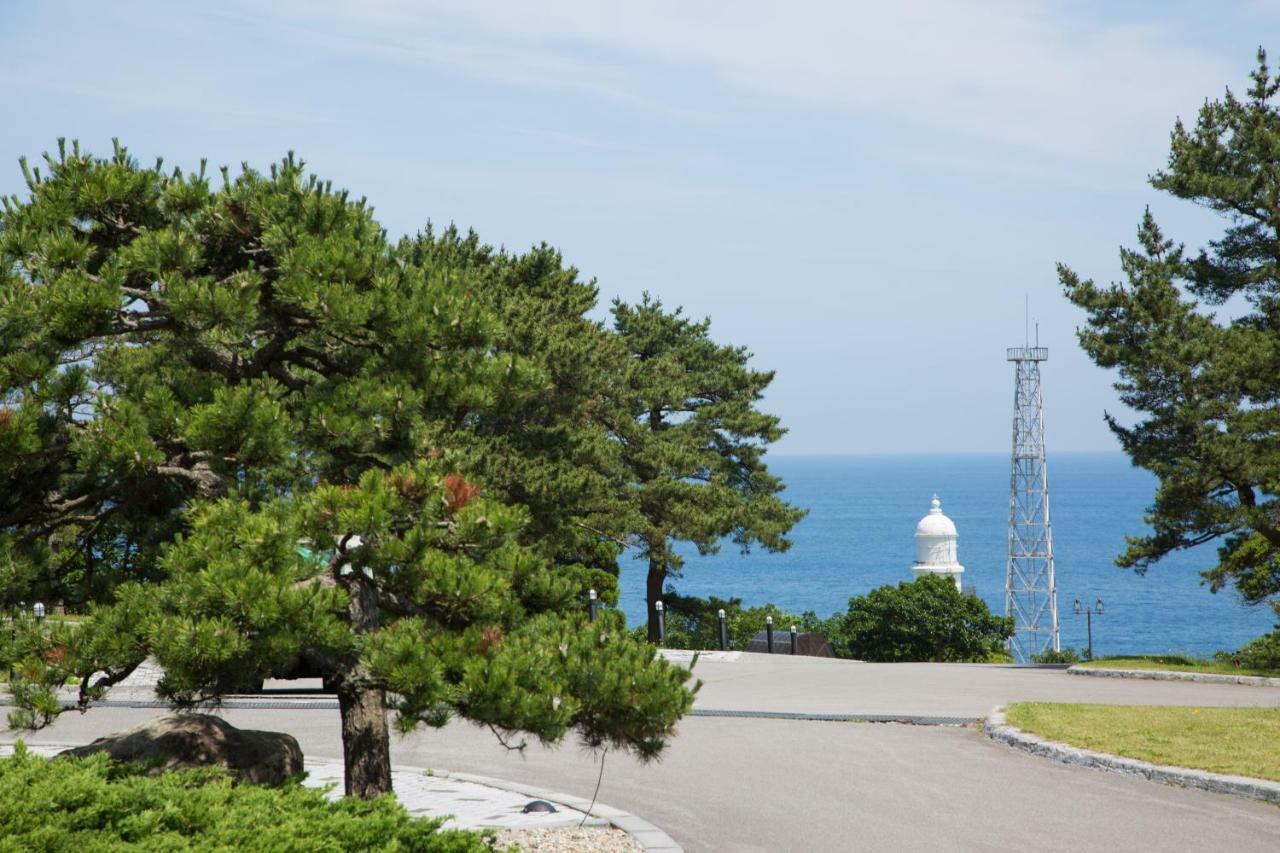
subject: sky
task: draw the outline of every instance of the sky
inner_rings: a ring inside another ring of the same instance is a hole
[[[1004,349],[1024,342],[1028,312],[1050,354],[1042,369],[1049,451],[1115,450],[1102,413],[1121,413],[1109,376],[1080,353],[1073,333],[1084,317],[1060,294],[1056,261],[1103,282],[1119,277],[1118,256],[1148,205],[1169,235],[1196,248],[1222,227],[1213,215],[1151,190],[1146,178],[1164,164],[1175,120],[1192,121],[1203,100],[1245,88],[1258,46],[1280,42],[1280,2],[814,2],[583,1],[505,2],[87,2],[0,0],[0,194],[24,192],[16,158],[53,149],[60,135],[106,154],[117,136],[144,162],[266,167],[292,149],[319,175],[368,199],[392,236],[452,222],[512,251],[547,241],[600,288],[602,306],[650,293],[711,322],[714,338],[750,348],[755,366],[778,371],[764,405],[790,428],[775,454],[1005,451],[1010,447],[1013,374]]]

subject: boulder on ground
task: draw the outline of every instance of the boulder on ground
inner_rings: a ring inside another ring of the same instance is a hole
[[[269,785],[279,785],[302,774],[303,754],[295,738],[285,733],[238,729],[219,717],[203,714],[174,714],[152,720],[127,731],[104,736],[87,745],[66,750],[60,755],[83,756],[105,752],[115,761],[135,763],[146,767],[145,775],[157,775],[167,771],[221,765],[238,781]]]

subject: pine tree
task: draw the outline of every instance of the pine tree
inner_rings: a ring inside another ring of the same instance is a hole
[[[513,506],[511,483],[489,485],[478,468],[476,435],[501,434],[517,403],[543,394],[547,362],[535,347],[515,347],[477,269],[431,264],[389,245],[368,206],[312,176],[291,155],[264,175],[247,168],[215,190],[204,173],[140,167],[121,146],[105,161],[60,144],[44,175],[23,163],[30,198],[6,198],[0,220],[0,567],[0,594],[9,605],[40,590],[87,603],[92,617],[77,628],[24,624],[7,639],[0,664],[15,664],[13,724],[41,726],[60,713],[54,691],[74,675],[82,709],[153,655],[166,671],[158,689],[178,706],[204,705],[305,660],[321,670],[340,698],[347,793],[367,797],[389,790],[388,708],[399,728],[442,724],[453,715],[554,742],[575,729],[586,742],[655,756],[692,700],[687,675],[628,638],[619,613],[588,624],[580,602],[598,572],[533,544],[528,528],[541,523],[553,538],[573,521]]]
[[[627,467],[626,501],[640,557],[648,562],[646,585],[650,640],[658,640],[656,606],[670,577],[678,577],[684,562],[673,546],[677,542],[690,542],[703,554],[716,552],[728,538],[745,550],[756,543],[771,551],[783,551],[791,545],[785,535],[805,514],[777,496],[784,488],[781,480],[769,472],[763,458],[767,447],[785,434],[777,418],[755,408],[774,373],[749,369],[746,348],[716,344],[710,337],[710,320],[692,321],[678,309],[671,313],[647,294],[635,307],[616,300],[613,306],[614,327],[628,355],[608,419]]]
[[[1245,100],[1230,93],[1204,105],[1193,130],[1178,122],[1173,131],[1168,165],[1152,177],[1152,186],[1221,214],[1228,224],[1222,236],[1191,257],[1161,231],[1148,210],[1138,232],[1139,248],[1121,251],[1125,283],[1101,287],[1060,265],[1060,275],[1068,298],[1088,313],[1087,325],[1078,333],[1082,347],[1099,366],[1118,369],[1120,400],[1141,416],[1131,427],[1108,414],[1107,421],[1133,463],[1154,473],[1160,482],[1147,518],[1154,531],[1131,539],[1118,564],[1142,572],[1172,552],[1218,540],[1218,563],[1204,573],[1214,592],[1232,583],[1248,602],[1261,602],[1280,593],[1280,406],[1280,148],[1280,79],[1271,74],[1262,50]]]
[[[617,446],[598,417],[624,354],[617,338],[589,314],[597,305],[598,289],[594,282],[582,281],[555,249],[544,244],[519,255],[482,245],[474,231],[464,237],[453,226],[438,233],[429,229],[401,243],[398,251],[412,262],[448,275],[465,275],[496,324],[489,343],[498,355],[519,360],[537,380],[508,382],[502,401],[483,417],[462,425],[454,438],[469,446],[470,472],[501,493],[505,500],[526,507],[532,518],[526,530],[527,542],[561,565],[583,567],[591,572],[589,580],[605,602],[617,603],[617,557],[627,543],[623,504],[618,500],[616,484],[625,477]]]

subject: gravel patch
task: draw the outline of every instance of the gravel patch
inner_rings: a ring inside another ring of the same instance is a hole
[[[645,848],[626,833],[613,827],[587,826],[583,827],[566,827],[530,828],[501,831],[497,837],[499,849],[515,843],[523,853],[644,853]]]

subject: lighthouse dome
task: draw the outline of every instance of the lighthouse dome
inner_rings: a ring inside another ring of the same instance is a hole
[[[960,577],[964,570],[958,559],[958,534],[954,522],[942,513],[940,500],[934,495],[929,512],[918,523],[915,534],[916,548],[916,558],[912,568],[916,578],[926,574],[939,574],[954,579],[957,589],[961,588]]]
[[[920,520],[916,529],[916,536],[939,537],[958,537],[957,530],[953,521],[941,511],[941,504],[939,498],[935,495],[932,500],[930,512]]]

